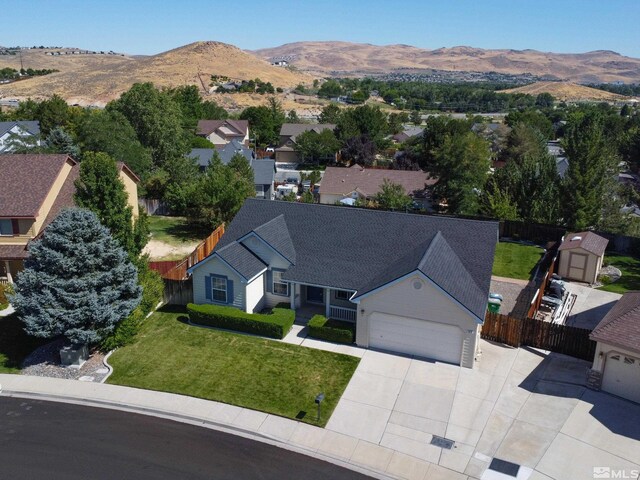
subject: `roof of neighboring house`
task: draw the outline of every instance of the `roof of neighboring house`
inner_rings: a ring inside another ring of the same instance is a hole
[[[186,155],[189,157],[195,159],[197,164],[202,167],[207,167],[212,159],[215,151],[215,149],[209,148],[194,148]]]
[[[358,165],[348,168],[336,167],[327,167],[320,186],[320,194],[348,195],[352,192],[357,190],[367,197],[372,197],[380,191],[385,179],[394,183],[402,185],[408,194],[424,191],[425,187],[434,184],[437,180],[429,177],[427,173],[420,171],[392,170],[382,169],[367,169]]]
[[[624,294],[590,334],[591,339],[597,341],[632,350],[636,352],[640,352],[640,291],[632,291]]]
[[[216,248],[216,252],[252,233],[263,239],[292,263],[282,277],[288,281],[348,290],[356,290],[358,297],[413,272],[421,272],[482,321],[486,310],[494,253],[498,235],[498,222],[471,220],[322,205],[248,199],[233,220]]]
[[[17,260],[24,259],[28,257],[28,253],[26,245],[0,245],[0,259],[7,260]]]
[[[599,256],[605,255],[604,254],[609,241],[605,238],[598,235],[592,232],[579,232],[577,233],[569,233],[565,235],[565,240],[560,244],[559,250],[567,250],[575,248],[581,248],[589,252]]]
[[[251,165],[254,171],[254,184],[271,185],[274,181],[275,173],[276,171],[275,160],[269,159],[256,159],[251,162]]]
[[[225,126],[224,136],[231,135],[237,136],[242,135],[243,136],[247,134],[249,125],[247,120],[234,120],[229,119],[225,120],[198,120],[196,135],[203,135],[207,136]]]
[[[249,148],[242,143],[237,141],[238,140],[234,139],[224,146],[224,147],[216,149],[220,158],[223,164],[227,165],[236,154],[240,154],[246,158],[250,164],[254,156],[254,152]]]
[[[558,174],[560,178],[564,178],[569,168],[569,163],[568,158],[564,157],[557,157],[555,158],[556,162],[556,169]]]
[[[76,163],[69,155],[59,154],[5,154],[0,156],[0,204],[0,217],[33,218],[37,216],[42,205],[64,165],[68,162]]]
[[[2,136],[8,132],[17,125],[21,127],[24,130],[33,135],[37,135],[40,134],[40,130],[39,121],[7,121],[5,122],[0,122],[0,136]]]
[[[295,138],[298,135],[304,132],[311,131],[315,131],[317,134],[327,129],[334,130],[337,126],[334,124],[306,124],[284,123],[281,128],[280,132],[280,136],[287,136]]]

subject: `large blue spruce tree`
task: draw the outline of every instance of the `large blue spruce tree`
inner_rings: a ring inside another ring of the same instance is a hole
[[[85,209],[71,208],[62,211],[45,230],[41,238],[32,242],[29,247],[30,256],[25,260],[25,269],[18,275],[12,302],[25,325],[25,331],[30,335],[47,338],[63,335],[74,344],[94,344],[113,331],[118,322],[127,317],[140,302],[142,290],[137,281],[137,271],[126,252],[92,212]]]

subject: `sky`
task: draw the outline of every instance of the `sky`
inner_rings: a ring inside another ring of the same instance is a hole
[[[214,40],[232,44],[244,49],[268,48],[295,41],[339,40],[380,45],[405,44],[428,49],[463,45],[481,48],[531,49],[561,53],[579,53],[595,50],[611,50],[640,59],[640,0],[385,0],[240,0],[223,2],[218,0],[18,0],[0,0],[0,12],[12,12],[10,21],[0,23],[0,46],[27,46],[38,45],[85,48],[95,50],[111,50],[132,54],[155,54],[199,40]]]

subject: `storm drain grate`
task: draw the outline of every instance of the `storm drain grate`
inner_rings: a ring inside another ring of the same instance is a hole
[[[452,449],[453,446],[455,442],[452,440],[442,437],[433,435],[430,443],[435,446],[446,449]]]
[[[516,478],[518,474],[520,466],[517,464],[500,459],[494,458],[491,462],[488,468],[491,470]]]

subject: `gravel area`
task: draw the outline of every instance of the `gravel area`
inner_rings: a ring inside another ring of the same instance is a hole
[[[27,375],[68,379],[72,379],[91,382],[101,382],[107,375],[109,371],[103,363],[104,355],[100,352],[96,351],[91,353],[89,359],[79,368],[63,366],[60,363],[59,351],[67,342],[63,339],[52,342],[42,346],[37,349],[28,356],[23,363],[22,375]]]

